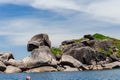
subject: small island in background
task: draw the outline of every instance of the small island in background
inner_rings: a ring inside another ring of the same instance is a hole
[[[11,73],[26,72],[30,73],[31,72],[45,72],[64,71],[75,71],[94,70],[99,70],[108,69],[119,68],[120,66],[120,40],[113,38],[100,34],[97,33],[92,35],[90,34],[84,35],[83,38],[70,40],[63,41],[59,47],[58,48],[52,47],[51,46],[51,41],[49,40],[49,36],[46,34],[38,34],[32,37],[30,41],[28,41],[27,48],[28,51],[32,53],[27,57],[21,60],[15,60],[13,54],[8,52],[0,52],[0,72],[3,73]]]

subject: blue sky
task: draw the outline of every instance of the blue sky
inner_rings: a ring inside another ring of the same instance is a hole
[[[27,43],[33,35],[41,33],[46,33],[49,35],[50,39],[52,42],[52,46],[58,46],[63,40],[67,40],[71,39],[80,38],[85,34],[89,34],[100,33],[113,37],[120,39],[120,8],[120,0],[0,0],[0,52],[11,52],[13,53],[15,58],[18,59],[22,59],[31,53],[27,53]]]

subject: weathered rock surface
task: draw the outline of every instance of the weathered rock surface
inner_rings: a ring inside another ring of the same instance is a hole
[[[40,67],[38,66],[49,65],[57,65],[57,63],[55,57],[50,51],[50,49],[46,46],[41,46],[37,49],[35,49],[32,51],[30,56],[25,58],[22,60],[25,65],[26,63],[26,65],[27,68],[38,67],[36,66]]]
[[[83,63],[83,64],[87,64],[90,65],[94,62],[93,61],[97,62],[96,61],[98,62],[106,59],[107,56],[101,53],[99,54],[100,53],[96,53],[96,51],[89,47],[83,47],[79,48],[71,49],[67,52],[65,53],[64,54],[72,56],[76,59]]]
[[[66,66],[64,66],[64,70],[62,71],[79,71],[79,69],[74,67]]]
[[[61,44],[60,49],[62,49],[63,53],[65,53],[71,49],[74,48],[72,49],[83,47],[84,47],[86,46],[82,43],[74,43],[72,44],[66,45],[62,45]]]
[[[78,48],[72,49],[74,48],[70,49],[69,48],[69,52],[68,50],[65,54],[64,52],[65,55],[69,55],[73,57],[78,60],[84,64],[91,64],[90,60],[91,61],[93,59],[96,59],[94,58],[93,58],[95,53],[90,47],[80,47],[82,48]],[[86,59],[87,59],[87,60],[86,61]]]
[[[116,68],[120,68],[120,62],[119,61],[115,61],[117,62],[114,62],[106,64],[103,65],[104,69],[111,69]]]
[[[65,40],[67,41],[63,41],[61,44],[63,45],[67,45],[75,43],[73,40]]]
[[[11,59],[8,61],[4,62],[5,64],[9,66],[10,65],[15,66],[21,68],[25,68],[26,63],[25,65],[20,59],[20,61],[12,59]]]
[[[99,48],[107,51],[110,47],[114,45],[114,42],[110,40],[98,40],[100,41],[96,41],[94,45],[95,50],[96,49]]]
[[[39,46],[48,46],[50,49],[51,45],[51,40],[50,42],[49,38],[47,34],[38,34],[34,36],[33,36],[29,42],[28,41],[27,47],[28,51],[31,51],[37,48],[39,48]]]
[[[59,71],[57,69],[51,66],[42,66],[44,67],[39,67],[27,70],[28,71],[24,71],[29,73],[32,72],[52,72]]]
[[[5,71],[6,67],[6,65],[2,62],[0,60],[0,71]]]
[[[82,64],[82,63],[71,56],[67,55],[63,55],[61,59],[60,64],[65,66],[65,65],[78,68],[83,67],[85,66]]]
[[[8,61],[10,59],[14,59],[13,54],[9,52],[0,52],[0,61]]]
[[[5,73],[18,73],[23,71],[19,68],[14,66],[7,66],[7,70],[6,68]]]
[[[89,70],[103,70],[104,69],[102,65],[91,65],[87,68],[89,68]]]
[[[88,38],[90,40],[94,40],[94,37],[90,34],[86,34],[88,35],[84,35],[84,38]]]
[[[88,40],[84,41],[84,40],[79,43],[78,42],[76,43],[72,43],[67,45],[63,45],[63,43],[60,47],[63,51],[65,55],[69,55],[74,57],[74,58],[78,60],[84,64],[90,65],[93,64],[99,64],[99,62],[109,63],[113,61],[117,61],[120,60],[116,55],[113,55],[109,56],[105,54],[109,54],[112,50],[115,51],[112,47],[113,45],[114,47],[114,42],[111,40],[94,40],[90,35],[86,35],[83,37],[88,38],[90,37],[92,39]],[[117,55],[117,52],[112,53],[114,54],[116,53]],[[104,53],[105,52],[107,53]]]

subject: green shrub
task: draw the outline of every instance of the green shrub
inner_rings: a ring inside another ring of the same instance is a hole
[[[63,54],[62,50],[61,50],[58,48],[51,48],[51,52],[54,54]]]
[[[110,48],[107,50],[105,50],[101,48],[97,48],[95,49],[99,52],[101,52],[109,56],[113,54],[113,52],[112,48]]]
[[[96,33],[96,34],[93,35],[94,39],[97,40],[105,40],[103,39],[111,40],[116,44],[113,46],[118,48],[118,55],[116,55],[120,57],[120,40],[116,39],[117,38],[112,38],[108,36],[105,36],[101,34]],[[109,52],[108,50],[107,54]],[[110,49],[110,51],[111,51],[111,50]]]
[[[93,35],[94,39],[97,40],[109,39],[109,37],[107,36],[105,36],[101,34],[96,33],[96,34]]]

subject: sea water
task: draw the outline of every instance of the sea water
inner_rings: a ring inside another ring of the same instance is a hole
[[[115,69],[111,70],[107,70],[93,71],[86,71],[72,72],[50,72],[36,73],[21,73],[7,74],[0,74],[0,80],[26,80],[26,76],[30,76],[31,78],[31,80],[120,80],[120,69]]]

